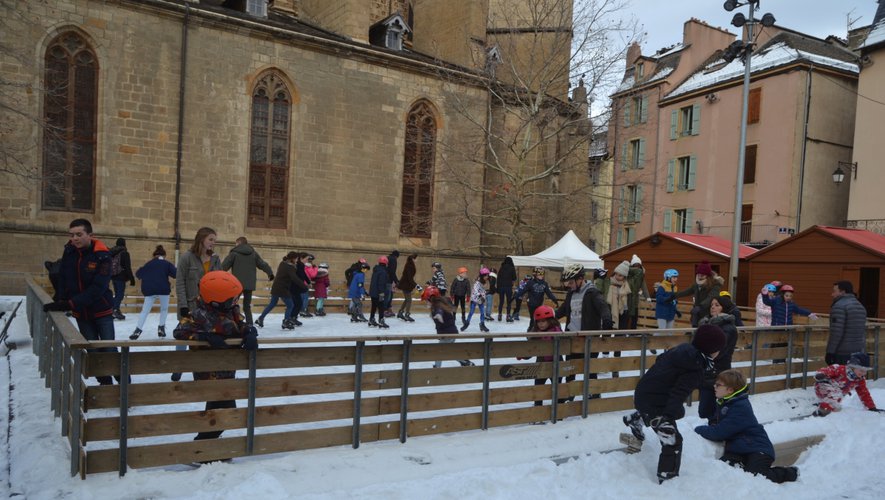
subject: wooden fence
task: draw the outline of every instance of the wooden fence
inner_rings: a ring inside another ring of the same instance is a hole
[[[62,433],[70,444],[71,474],[87,474],[177,464],[344,445],[355,448],[364,443],[437,434],[556,420],[632,408],[632,392],[642,373],[655,362],[655,353],[689,340],[690,329],[560,333],[551,341],[528,337],[526,333],[453,335],[457,343],[440,343],[437,335],[387,336],[361,335],[326,338],[262,338],[259,351],[227,350],[171,351],[171,346],[203,343],[174,341],[86,341],[62,313],[44,313],[41,306],[51,298],[36,282],[28,281],[27,311],[40,373],[51,390],[51,408],[62,423]],[[824,326],[801,325],[766,329],[741,328],[733,363],[750,378],[754,394],[813,384],[812,372],[821,366],[828,332]],[[238,370],[242,379],[169,382],[170,372]],[[874,378],[881,374],[880,326],[869,326],[869,351],[875,353]],[[203,402],[239,399],[239,408],[203,410]],[[220,439],[192,440],[195,432],[226,431]],[[95,385],[94,376],[117,376],[119,385]],[[535,380],[553,376],[571,377],[557,384],[535,385]],[[622,357],[591,358],[582,354],[621,351]],[[477,366],[454,367],[458,359],[472,359]],[[553,362],[516,359],[552,355]],[[115,347],[119,352],[89,351],[98,347]],[[785,342],[786,348],[763,348],[773,342]],[[431,368],[438,359],[452,367]],[[577,359],[559,360],[565,355],[578,355]],[[781,365],[769,361],[785,357]]]

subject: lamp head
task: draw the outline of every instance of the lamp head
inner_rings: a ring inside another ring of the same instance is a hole
[[[735,14],[731,22],[732,25],[739,28],[745,25],[747,21],[747,19],[744,15],[744,14],[739,12]]]
[[[773,27],[776,21],[775,17],[770,13],[765,13],[767,14],[764,14],[761,20],[761,24],[765,27]]]

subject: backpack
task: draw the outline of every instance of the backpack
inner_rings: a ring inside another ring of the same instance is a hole
[[[122,261],[122,251],[117,253],[112,257],[111,266],[111,276],[117,276],[123,272],[122,264],[121,259]]]

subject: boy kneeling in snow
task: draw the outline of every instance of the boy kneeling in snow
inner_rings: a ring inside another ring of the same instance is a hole
[[[720,459],[733,466],[739,465],[747,472],[759,474],[776,483],[796,481],[798,474],[798,468],[794,466],[788,467],[772,467],[775,457],[774,448],[763,426],[759,424],[752,408],[747,391],[747,383],[743,374],[735,370],[726,370],[719,374],[714,385],[716,399],[716,410],[710,425],[702,425],[695,428],[696,432],[708,440],[725,442],[725,451]]]
[[[815,392],[820,400],[819,406],[813,415],[823,417],[835,411],[840,411],[842,398],[855,389],[864,406],[871,411],[878,411],[868,390],[865,381],[866,374],[870,367],[870,358],[866,353],[858,352],[851,355],[846,365],[835,364],[819,369],[815,377]]]

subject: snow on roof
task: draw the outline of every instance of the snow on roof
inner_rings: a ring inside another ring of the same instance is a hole
[[[626,77],[620,85],[615,91],[615,94],[628,90],[634,86],[635,82],[635,77],[632,75]]]
[[[861,48],[868,48],[881,43],[885,42],[885,20],[882,20],[874,26],[868,35],[864,43]]]
[[[647,81],[653,81],[665,78],[670,74],[676,69],[673,67],[664,67],[659,71],[652,75]]]
[[[765,47],[752,55],[751,68],[753,72],[761,71],[801,60],[810,61],[816,65],[829,67],[855,73],[859,72],[856,64],[794,48],[782,41]],[[722,82],[738,78],[744,74],[744,65],[739,58],[717,69],[712,69],[725,62],[721,58],[709,64],[705,69],[697,72],[665,97],[670,98],[684,94]]]
[[[654,55],[649,58],[653,59],[659,59],[671,55],[684,49],[686,47],[681,42],[671,47],[663,49]]]

